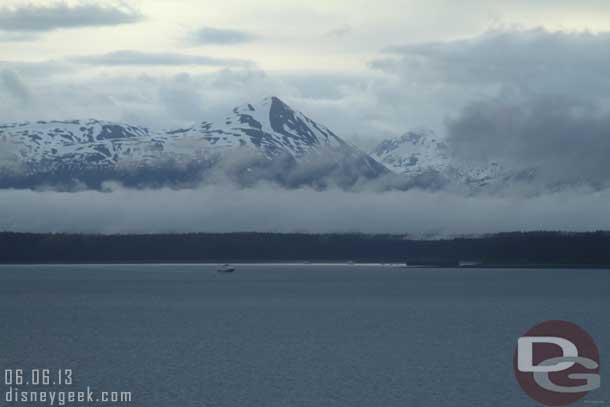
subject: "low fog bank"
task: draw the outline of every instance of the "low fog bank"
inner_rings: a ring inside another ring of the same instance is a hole
[[[267,185],[249,189],[223,186],[208,186],[195,189],[148,189],[140,190],[111,186],[104,191],[90,190],[75,192],[0,189],[0,230],[26,232],[131,233],[229,232],[246,231],[271,232],[304,232],[317,233],[340,232],[385,233],[409,234],[414,237],[424,237],[490,233],[504,231],[554,230],[571,231],[610,230],[610,190],[596,191],[576,189],[533,197],[465,196],[448,192],[428,192],[419,190],[375,192],[352,192],[336,189],[321,191],[310,189],[297,189],[289,190]]]

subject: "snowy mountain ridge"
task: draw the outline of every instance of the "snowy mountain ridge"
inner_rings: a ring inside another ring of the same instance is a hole
[[[372,178],[387,173],[386,168],[357,148],[345,142],[330,130],[291,108],[276,97],[268,97],[257,105],[248,103],[235,108],[220,121],[214,123],[205,121],[188,128],[163,131],[125,124],[96,120],[46,121],[0,124],[0,149],[5,151],[0,157],[0,186],[29,186],[37,184],[83,181],[87,184],[98,183],[103,179],[115,179],[137,184],[143,176],[151,181],[156,177],[166,178],[191,179],[214,168],[228,156],[245,153],[258,160],[257,167],[270,167],[280,175],[300,164],[321,161],[317,158],[324,156],[326,161],[316,176],[341,173],[342,179]],[[266,171],[267,177],[273,179],[275,175]]]
[[[468,188],[474,190],[503,188],[511,180],[523,179],[525,175],[520,172],[515,172],[505,168],[501,164],[492,161],[483,165],[479,163],[471,163],[455,158],[447,141],[436,135],[433,131],[424,129],[407,132],[403,135],[392,139],[383,140],[371,152],[371,156],[384,165],[394,173],[403,177],[403,182],[413,181],[416,186],[423,187],[427,185],[434,188],[439,188],[449,185]]]

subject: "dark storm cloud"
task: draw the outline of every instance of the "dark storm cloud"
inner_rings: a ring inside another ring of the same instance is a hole
[[[505,96],[496,99],[475,103],[465,108],[459,116],[448,122],[449,144],[459,159],[483,162],[496,161],[512,168],[534,171],[537,179],[547,185],[585,184],[600,188],[610,184],[610,112],[586,100],[556,96],[539,96],[531,97]]]
[[[148,65],[155,66],[170,66],[191,65],[214,66],[253,66],[252,62],[240,59],[232,59],[216,58],[207,56],[165,52],[160,53],[144,52],[132,50],[123,50],[104,54],[80,56],[69,58],[70,61],[83,64],[94,65],[119,66],[144,66]]]
[[[72,28],[94,26],[111,26],[137,22],[145,19],[139,12],[125,5],[117,6],[104,6],[92,3],[84,3],[71,6],[64,2],[58,2],[47,6],[41,6],[29,4],[18,7],[0,9],[0,30],[24,32],[42,32],[65,28]]]
[[[192,33],[192,40],[197,43],[201,44],[224,45],[230,45],[251,42],[257,39],[255,35],[247,32],[233,29],[225,29],[209,27],[203,27]]]

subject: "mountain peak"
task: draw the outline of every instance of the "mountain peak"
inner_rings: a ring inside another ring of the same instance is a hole
[[[256,102],[245,103],[238,106],[233,109],[233,113],[238,114],[252,114],[252,112],[257,112],[257,114],[263,113],[265,114],[273,109],[278,109],[295,112],[292,108],[278,97],[276,96],[268,96]]]
[[[232,114],[226,117],[222,125],[228,132],[238,130],[247,133],[250,138],[271,137],[276,141],[272,144],[278,143],[287,147],[297,155],[301,155],[312,146],[320,146],[325,145],[340,146],[345,143],[325,126],[317,123],[302,113],[294,110],[277,96],[268,96],[257,104],[247,103],[233,109]]]
[[[289,106],[278,97],[276,96],[271,96],[266,99],[269,99],[271,101],[271,105],[278,105],[288,109],[292,110]]]

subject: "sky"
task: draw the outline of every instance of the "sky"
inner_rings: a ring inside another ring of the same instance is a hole
[[[589,99],[602,97],[610,84],[605,74],[610,66],[608,50],[610,22],[610,3],[602,0],[547,0],[531,1],[467,0],[378,0],[374,4],[361,0],[264,0],[250,1],[162,0],[46,1],[1,0],[0,21],[0,121],[85,118],[90,117],[167,128],[221,116],[233,106],[274,94],[359,145],[370,147],[382,139],[420,128],[430,128],[442,135],[449,135],[451,120],[459,120],[470,105],[490,100],[495,103],[504,94],[529,100],[549,93]]]
[[[5,214],[0,229],[57,231],[63,230],[111,232],[193,230],[355,231],[433,233],[482,233],[501,230],[548,229],[581,230],[608,229],[607,200],[610,182],[610,4],[607,0],[378,0],[374,2],[359,0],[89,0],[0,0],[0,122],[97,118],[164,129],[218,119],[235,106],[275,95],[366,151],[384,139],[419,129],[430,129],[445,140],[456,158],[485,165],[493,160],[515,169],[537,168],[546,185],[567,185],[575,187],[536,197],[472,197],[422,192],[361,192],[357,200],[347,191],[212,190],[216,187],[179,192],[118,190],[110,192],[1,191],[0,207]],[[74,222],[65,223],[53,211],[81,216]],[[150,203],[165,202],[165,210]],[[277,217],[289,205],[294,210]],[[165,216],[169,222],[152,222]],[[194,204],[183,208],[183,199]]]

